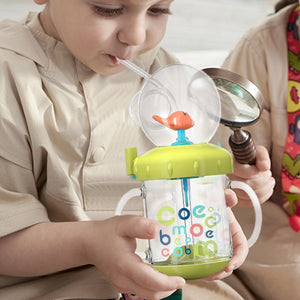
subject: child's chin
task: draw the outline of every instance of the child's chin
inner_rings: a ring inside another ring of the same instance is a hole
[[[116,69],[110,68],[112,69],[105,70],[101,69],[103,70],[93,70],[97,73],[105,76],[115,75],[120,73],[124,71],[125,70]]]
[[[116,67],[112,67],[104,68],[100,69],[97,71],[96,72],[102,75],[115,75],[120,73],[124,71],[124,67],[120,66],[114,66]]]

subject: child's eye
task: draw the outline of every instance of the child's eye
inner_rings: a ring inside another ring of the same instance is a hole
[[[118,16],[122,14],[123,12],[123,8],[108,8],[96,6],[93,7],[93,8],[96,13],[102,16],[109,17]]]
[[[157,15],[166,14],[170,15],[171,13],[170,9],[168,8],[158,8],[152,7],[154,8],[150,8],[149,11],[152,15]]]

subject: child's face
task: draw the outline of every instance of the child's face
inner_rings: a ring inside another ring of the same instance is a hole
[[[125,69],[123,66],[116,63],[115,57],[132,60],[136,56],[149,50],[156,46],[162,39],[165,33],[170,6],[173,0],[34,0],[39,4],[47,3],[47,4],[41,15],[40,19],[45,31],[50,35],[63,42],[76,58],[96,72],[107,75],[117,73]]]

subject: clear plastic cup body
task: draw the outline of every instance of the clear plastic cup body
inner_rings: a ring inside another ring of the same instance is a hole
[[[160,230],[159,234],[155,239],[149,240],[149,247],[147,251],[147,260],[153,265],[165,265],[188,264],[214,262],[221,260],[230,260],[232,253],[232,245],[224,193],[224,189],[225,175],[215,175],[196,178],[169,180],[159,180],[145,181],[143,187],[143,196],[145,211],[147,217],[156,221],[160,224]]]

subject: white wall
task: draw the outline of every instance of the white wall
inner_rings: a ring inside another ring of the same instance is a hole
[[[169,24],[165,41],[165,45],[173,49],[173,51],[180,51],[183,49],[195,50],[228,49],[232,47],[249,27],[264,19],[266,15],[271,13],[275,3],[279,0],[175,0],[173,4],[173,16],[170,17]]]
[[[228,52],[236,43],[245,31],[251,26],[264,19],[267,14],[273,12],[273,7],[277,0],[175,0],[172,6],[172,11],[173,15],[170,18],[165,38],[163,42],[164,47],[177,54],[185,62],[190,63],[202,68],[206,66],[219,65],[222,61]],[[0,19],[7,18],[21,19],[28,10],[39,10],[42,8],[35,4],[33,0],[0,0]]]
[[[40,8],[39,6],[35,4],[33,0],[0,0],[0,19],[8,18],[19,19],[23,17],[28,10],[39,10]]]

